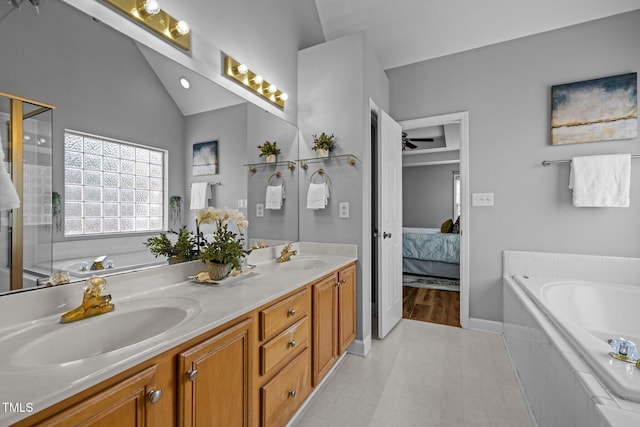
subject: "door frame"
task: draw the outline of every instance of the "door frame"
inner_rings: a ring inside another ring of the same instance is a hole
[[[459,150],[461,185],[460,252],[460,322],[462,328],[469,329],[469,295],[470,275],[469,271],[470,249],[470,214],[471,216],[469,189],[470,176],[469,159],[469,115],[468,111],[452,113],[401,121],[402,130],[449,124],[460,124],[460,146]],[[429,150],[419,150],[425,153]],[[412,153],[419,153],[415,149]]]

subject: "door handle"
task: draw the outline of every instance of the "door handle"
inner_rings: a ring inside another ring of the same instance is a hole
[[[392,234],[391,233],[383,232],[383,239],[390,238],[392,237]]]

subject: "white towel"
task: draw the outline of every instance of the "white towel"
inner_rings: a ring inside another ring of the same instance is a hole
[[[4,151],[2,148],[2,142],[0,138],[0,210],[6,210],[20,208],[20,200],[11,178],[6,169],[4,161]]]
[[[628,207],[629,203],[631,159],[630,153],[619,155],[604,155],[577,157],[572,158],[569,188],[573,189],[573,206],[578,207]]]
[[[329,194],[329,186],[325,183],[316,184],[314,183],[310,183],[307,196],[307,209],[323,209],[327,206],[328,202]]]
[[[190,209],[204,209],[208,204],[208,200],[212,198],[211,190],[209,182],[195,182],[191,184],[191,196]]]
[[[279,210],[282,208],[283,200],[285,196],[285,191],[283,185],[274,186],[268,185],[266,192],[266,198],[265,209]]]

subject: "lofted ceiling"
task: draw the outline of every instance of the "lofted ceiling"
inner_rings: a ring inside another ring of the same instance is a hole
[[[357,32],[363,32],[385,70],[405,65],[556,29],[626,12],[640,8],[640,0],[540,0],[534,1],[488,0],[315,0],[326,41]]]

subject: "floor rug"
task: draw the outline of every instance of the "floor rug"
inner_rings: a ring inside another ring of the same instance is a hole
[[[405,273],[403,276],[403,285],[406,286],[421,288],[445,290],[452,291],[460,291],[459,279],[453,279],[436,277],[415,275]]]

